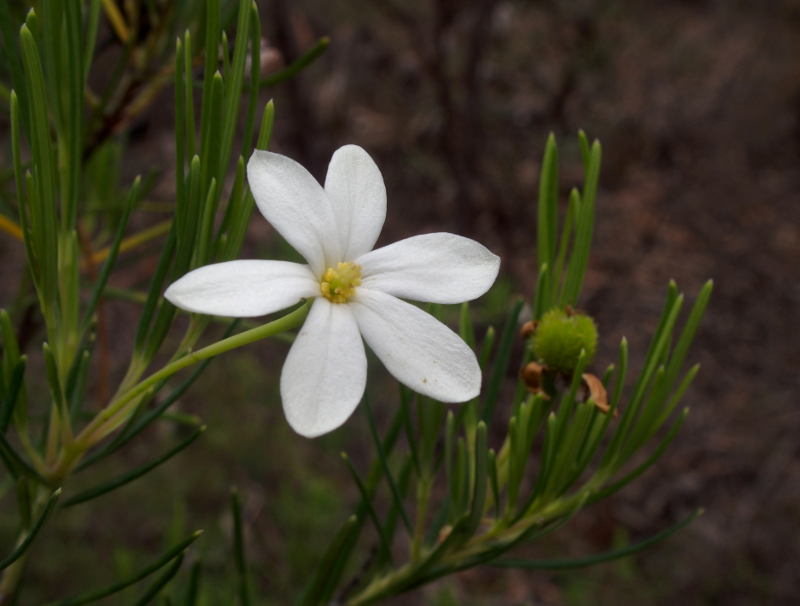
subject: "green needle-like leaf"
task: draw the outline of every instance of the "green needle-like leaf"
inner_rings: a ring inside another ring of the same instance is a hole
[[[624,386],[628,364],[628,343],[626,338],[622,337],[620,344],[619,359],[617,367],[616,377],[614,389],[611,401],[611,405],[613,409],[618,408]],[[610,413],[614,411],[609,411]]]
[[[413,402],[414,396],[413,392],[404,386],[400,384],[400,411],[414,467],[417,475],[421,475],[421,468],[418,445],[417,435],[414,429],[411,417],[411,406]]]
[[[46,100],[51,98],[47,93],[40,55],[33,35],[27,25],[23,25],[20,31],[20,42],[31,104],[31,146],[34,170],[33,179],[36,195],[31,198],[36,201],[30,207],[30,223],[34,238],[36,255],[39,260],[42,279],[41,285],[44,309],[52,312],[56,304],[56,287],[58,275],[56,248],[53,243],[57,241],[56,214],[54,208],[57,202],[56,189],[56,173],[53,142],[50,136],[50,123],[46,104]],[[30,187],[29,196],[33,193]]]
[[[378,454],[378,458],[382,466],[384,475],[391,491],[395,506],[410,536],[412,532],[412,526],[404,506],[402,497],[399,491],[390,468],[389,463],[378,433],[370,400],[365,393],[364,402],[371,434],[375,446]]]
[[[44,508],[24,538],[6,558],[0,561],[0,570],[5,569],[23,555],[36,537],[39,531],[47,518],[52,511],[62,491],[60,487],[51,494]]]
[[[459,334],[471,349],[476,350],[476,344],[474,328],[468,302],[463,302],[460,307],[459,324]]]
[[[465,533],[469,535],[473,534],[479,526],[483,517],[487,494],[488,482],[488,465],[487,426],[482,420],[477,426],[475,436],[475,454],[474,471],[475,475],[471,509],[469,518],[466,524]]]
[[[98,29],[101,4],[101,0],[91,0],[87,12],[87,24],[84,39],[86,43],[86,47],[83,56],[83,87],[84,89],[94,56],[94,51]]]
[[[250,29],[249,33],[250,43],[250,69],[249,80],[245,87],[249,90],[247,109],[243,130],[241,155],[249,154],[251,149],[255,117],[259,95],[259,88],[258,84],[260,76],[261,64],[260,58],[261,54],[261,24],[257,4],[251,0],[250,5]],[[244,32],[237,32],[237,36],[244,35]]]
[[[131,212],[139,200],[139,194],[141,179],[138,175],[134,181],[130,191],[121,217],[118,224],[114,239],[109,249],[109,253],[92,290],[81,324],[81,333],[85,332],[88,327],[97,305],[106,285],[112,269],[115,263],[128,221]]]
[[[0,433],[4,434],[7,430],[9,423],[19,398],[20,393],[22,389],[24,374],[27,360],[26,356],[21,356],[17,361],[14,367],[9,381],[5,388],[5,392],[0,403]]]
[[[127,578],[102,589],[85,593],[76,597],[59,601],[50,606],[78,606],[97,601],[117,593],[138,582],[160,569],[185,552],[188,547],[202,534],[203,530],[199,530],[170,549],[151,564]]]
[[[0,1],[0,59],[10,74],[12,86],[16,91],[22,104],[22,112],[27,112],[28,105],[21,59],[20,59],[16,42],[15,25],[9,10],[10,3]],[[28,117],[26,114],[23,118],[27,132]]]
[[[261,87],[268,86],[273,86],[291,78],[313,62],[322,54],[327,50],[331,40],[327,37],[322,37],[315,45],[299,58],[283,69],[262,79],[260,83]]]
[[[575,230],[575,241],[567,273],[562,302],[575,306],[580,294],[585,273],[588,263],[594,223],[594,210],[599,178],[602,152],[599,142],[595,141],[591,147],[590,157],[586,172],[586,176],[578,207]]]
[[[242,522],[241,507],[241,503],[237,489],[231,489],[230,503],[233,521],[234,553],[237,572],[238,588],[239,598],[241,606],[249,606],[250,602],[249,584],[247,564],[244,541],[244,534]]]
[[[83,502],[93,499],[118,488],[142,476],[171,458],[186,448],[205,431],[205,426],[199,427],[186,438],[167,452],[154,460],[144,465],[137,467],[129,472],[91,489],[82,492],[66,500],[63,504],[64,507],[70,507]]]
[[[544,313],[548,310],[549,303],[548,298],[548,286],[550,279],[550,267],[546,262],[539,266],[536,289],[534,294],[532,308],[532,316],[534,321],[539,320]]]
[[[236,30],[236,38],[233,59],[230,69],[225,71],[226,81],[222,114],[223,118],[221,150],[222,154],[216,176],[218,182],[222,182],[230,157],[233,144],[233,138],[236,126],[244,76],[245,62],[247,55],[247,47],[249,39],[252,0],[240,0]]]
[[[684,519],[672,526],[638,543],[619,549],[583,558],[547,560],[505,559],[496,560],[490,563],[491,567],[516,568],[531,570],[562,570],[578,568],[595,565],[629,556],[639,552],[666,539],[692,522],[703,513],[704,509],[697,509]]]
[[[357,515],[351,515],[337,533],[331,542],[318,567],[315,575],[312,579],[300,601],[303,606],[315,606],[326,603],[334,591],[342,571],[341,563],[343,554],[350,552],[356,539],[360,523]]]
[[[591,158],[591,150],[589,142],[585,133],[582,129],[578,131],[579,150],[580,148],[581,157],[585,170],[588,170],[590,164]]]
[[[183,114],[185,125],[186,147],[186,157],[190,158],[196,155],[195,135],[196,125],[193,94],[194,88],[192,64],[193,57],[191,35],[187,28],[183,39],[184,49],[183,76],[183,83],[184,91],[182,96],[184,104]],[[179,84],[176,79],[176,86]]]
[[[184,606],[196,606],[198,601],[202,571],[202,563],[199,559],[191,567],[188,585],[184,602]]]
[[[646,471],[657,461],[677,435],[678,431],[684,422],[688,414],[689,410],[687,407],[677,419],[659,445],[647,459],[626,475],[621,479],[614,483],[605,487],[590,497],[589,502],[595,502],[603,499],[619,490]]]
[[[327,603],[334,592],[349,561],[367,514],[367,504],[362,500],[357,509],[356,513],[347,520],[336,534],[328,549],[318,565],[310,583],[299,600],[301,604],[311,606]],[[383,449],[388,457],[392,452],[404,420],[402,408],[396,414],[383,441]],[[371,502],[382,473],[382,465],[376,460],[372,465],[365,486],[366,495]],[[401,476],[401,486],[405,485],[405,480]]]
[[[489,326],[487,329],[482,342],[478,358],[481,369],[486,369],[493,349],[496,338],[496,331],[493,326]]]
[[[200,363],[187,378],[183,381],[157,406],[138,417],[132,417],[128,424],[114,439],[98,450],[89,455],[78,465],[77,470],[80,471],[102,459],[121,448],[163,414],[174,402],[178,400],[203,373],[214,358],[208,358]],[[241,321],[234,319],[229,325],[222,337],[223,340],[233,334]],[[161,385],[155,391],[160,391]]]
[[[157,266],[149,285],[147,299],[142,311],[137,329],[134,350],[134,361],[138,357],[143,357],[145,362],[149,361],[148,351],[153,349],[148,344],[152,319],[160,301],[165,278],[174,259],[177,234],[177,221],[175,221],[165,243]]]
[[[374,525],[381,544],[381,552],[380,557],[382,561],[392,561],[391,548],[388,538],[377,514],[374,509],[370,495],[367,492],[365,486],[347,454],[343,452],[340,456],[346,465],[358,488],[361,496],[361,501]]]
[[[16,476],[17,473],[22,473],[36,480],[43,485],[47,485],[47,482],[34,467],[25,460],[13,447],[8,441],[3,433],[0,433],[0,456],[2,456],[4,462],[9,468],[9,472]]]
[[[86,387],[89,371],[89,367],[91,359],[91,355],[89,349],[84,349],[76,358],[75,363],[68,379],[67,390],[67,395],[70,419],[74,422],[82,410],[83,405],[86,400]]]
[[[497,465],[497,455],[494,449],[489,449],[488,454],[488,466],[490,485],[492,492],[494,507],[494,515],[496,518],[500,516],[500,492]]]
[[[573,230],[580,203],[580,195],[577,189],[573,188],[570,193],[566,215],[559,240],[558,245],[558,251],[553,268],[553,276],[552,280],[554,293],[552,303],[553,306],[559,306],[564,307],[568,303],[564,301],[563,290],[565,280],[563,275],[568,251],[573,240]]]
[[[481,417],[487,424],[491,421],[502,384],[507,372],[511,357],[514,341],[517,336],[519,315],[523,305],[523,300],[517,300],[512,306],[506,318],[491,374],[485,392],[483,409]]]
[[[537,265],[552,267],[556,251],[559,175],[559,166],[557,145],[555,137],[552,133],[548,136],[540,175],[537,220]],[[542,292],[545,308],[549,308],[552,304],[552,288],[553,280],[551,276],[543,279]]]
[[[142,595],[135,603],[136,606],[146,606],[153,603],[154,600],[165,586],[170,582],[180,569],[184,555],[181,553],[174,561],[170,567],[152,583]]]

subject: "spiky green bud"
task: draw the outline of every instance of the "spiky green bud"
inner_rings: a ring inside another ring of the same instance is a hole
[[[570,374],[575,370],[582,348],[586,353],[587,363],[592,360],[596,351],[598,334],[596,326],[592,318],[582,313],[556,308],[545,313],[539,321],[532,339],[533,353],[542,364],[552,369]]]

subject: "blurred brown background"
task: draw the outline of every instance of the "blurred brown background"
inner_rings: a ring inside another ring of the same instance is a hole
[[[606,505],[585,511],[573,531],[575,554],[597,551],[617,524],[640,536],[661,528],[689,508],[704,505],[708,512],[685,532],[636,559],[629,577],[611,566],[570,573],[571,580],[544,573],[485,573],[463,577],[459,599],[478,604],[794,604],[800,602],[800,381],[800,1],[568,1],[438,0],[429,2],[282,0],[264,4],[270,40],[290,59],[324,33],[333,39],[328,53],[303,76],[276,92],[279,136],[273,148],[303,159],[321,177],[332,150],[348,141],[361,144],[375,156],[387,182],[390,204],[384,241],[426,230],[454,230],[480,239],[500,253],[517,292],[530,293],[534,278],[534,205],[539,160],[547,133],[553,131],[561,143],[564,191],[581,179],[574,136],[579,127],[603,141],[604,158],[594,251],[582,304],[597,319],[606,348],[598,358],[606,364],[623,333],[641,357],[670,277],[692,295],[709,276],[716,280],[715,294],[693,354],[704,366],[686,401],[693,411],[678,440],[658,466]]]
[[[685,401],[693,411],[676,441],[657,466],[610,501],[588,509],[556,538],[527,554],[547,558],[605,551],[614,540],[640,539],[666,527],[697,506],[706,507],[706,515],[667,542],[624,562],[564,573],[478,570],[396,600],[398,604],[538,605],[631,604],[738,605],[800,603],[800,380],[800,2],[796,0],[671,0],[657,3],[628,0],[418,0],[258,0],[272,59],[290,62],[326,34],[332,41],[327,53],[297,78],[268,92],[276,99],[277,119],[272,149],[295,157],[322,179],[331,151],[348,142],[364,146],[382,169],[389,194],[389,212],[381,243],[423,231],[453,231],[477,238],[502,255],[507,289],[528,295],[534,287],[535,207],[539,162],[548,132],[555,132],[560,143],[563,193],[582,179],[575,134],[580,127],[605,146],[594,246],[581,306],[595,317],[602,332],[598,368],[612,361],[620,336],[628,336],[634,360],[640,360],[657,320],[667,283],[672,277],[691,298],[708,277],[716,281],[714,296],[692,355],[704,367]],[[289,433],[276,402],[275,377],[262,372],[266,360],[279,366],[282,352],[265,346],[240,357],[238,365],[218,363],[189,395],[186,406],[207,418],[209,434],[186,456],[153,473],[145,492],[110,497],[82,513],[65,513],[61,527],[51,531],[78,568],[89,571],[98,559],[93,546],[139,541],[150,550],[163,532],[164,509],[173,507],[178,526],[223,516],[227,484],[238,483],[247,500],[246,515],[256,580],[272,597],[308,578],[281,568],[313,561],[316,545],[324,545],[356,495],[336,488],[347,480],[334,455],[352,442],[370,456],[362,418],[332,437],[308,443]],[[131,172],[173,165],[169,91],[131,133]],[[43,585],[64,581],[63,558],[36,562],[31,575]],[[266,222],[254,217],[251,242],[269,237]],[[155,195],[169,202],[173,177],[166,173]],[[129,460],[148,455],[134,446]]]

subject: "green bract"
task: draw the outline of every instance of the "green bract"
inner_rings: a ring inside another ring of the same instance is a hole
[[[584,314],[566,311],[558,307],[545,313],[542,317],[533,336],[532,345],[533,351],[537,359],[547,367],[567,373],[572,373],[577,366],[581,350],[585,350],[587,363],[591,362],[596,350],[598,334],[596,326],[592,318]]]

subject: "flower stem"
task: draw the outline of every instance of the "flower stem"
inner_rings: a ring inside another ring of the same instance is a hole
[[[107,422],[120,418],[130,405],[135,405],[139,397],[159,383],[185,368],[201,361],[257,341],[294,328],[301,324],[308,312],[310,305],[308,301],[297,309],[273,321],[232,336],[207,346],[197,351],[188,353],[184,356],[173,361],[119,395],[90,422],[76,438],[71,448],[67,450],[52,475],[63,478],[81,455],[97,441],[106,435],[103,430]]]

